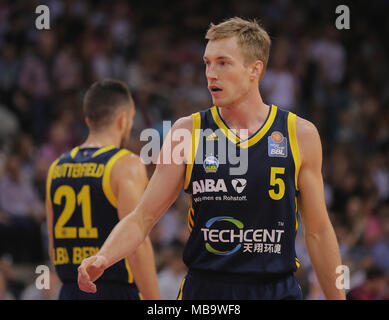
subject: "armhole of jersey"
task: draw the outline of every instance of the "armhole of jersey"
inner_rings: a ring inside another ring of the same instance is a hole
[[[193,207],[193,201],[192,194],[189,194],[189,203],[190,205],[188,211],[188,228],[191,233],[192,231],[192,230],[194,226],[194,217],[195,213]]]
[[[128,283],[132,284],[134,281],[133,273],[132,273],[129,263],[127,256],[125,259],[124,257],[124,261],[126,269],[128,273]]]
[[[183,289],[186,279],[186,277],[184,277],[181,283],[180,289],[179,292],[177,299],[178,300],[182,300],[183,298]]]
[[[54,170],[59,160],[59,158],[58,158],[51,164],[48,173],[46,183],[46,197],[49,201],[51,203],[51,183],[53,178]]]
[[[106,197],[113,207],[117,208],[117,199],[112,190],[111,185],[111,172],[114,165],[119,159],[126,155],[131,154],[131,152],[127,150],[123,149],[119,151],[116,154],[111,157],[105,166],[105,168],[102,180],[102,185],[103,191]]]
[[[301,165],[300,156],[297,137],[296,130],[296,115],[292,113],[289,113],[287,123],[288,121],[288,129],[289,141],[295,166],[295,184],[296,190],[299,190],[298,185],[298,177]]]
[[[297,191],[299,190],[298,185],[298,177],[301,165],[300,156],[297,137],[296,128],[296,115],[290,112],[288,115],[287,126],[288,124],[288,131],[289,141],[295,166],[295,186]],[[295,229],[297,233],[298,227],[298,209],[297,196],[295,196],[295,204],[296,208],[295,215],[295,222],[296,220]],[[295,258],[296,270],[300,268],[301,264],[300,260],[296,256]]]
[[[188,187],[191,179],[193,167],[199,142],[200,137],[201,121],[201,117],[199,112],[192,114],[192,119],[193,123],[192,128],[192,132],[191,147],[188,154],[185,179],[184,187],[185,191]]]

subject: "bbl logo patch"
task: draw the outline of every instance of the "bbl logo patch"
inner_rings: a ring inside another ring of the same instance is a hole
[[[219,166],[219,162],[217,158],[213,156],[207,156],[203,163],[204,170],[205,168],[206,173],[215,173],[217,170]]]
[[[268,153],[269,157],[287,157],[287,138],[283,136],[281,132],[277,131],[274,131],[268,138]]]

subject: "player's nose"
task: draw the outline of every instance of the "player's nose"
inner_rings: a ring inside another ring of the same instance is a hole
[[[206,70],[206,78],[209,80],[216,80],[218,77],[214,67],[211,65],[209,65]]]

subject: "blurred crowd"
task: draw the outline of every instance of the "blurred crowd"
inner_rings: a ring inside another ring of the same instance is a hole
[[[268,70],[260,86],[264,101],[292,111],[314,123],[320,132],[323,146],[323,170],[326,204],[339,241],[343,263],[350,268],[350,288],[347,292],[349,299],[389,299],[388,275],[389,271],[389,79],[388,43],[389,21],[385,15],[389,8],[389,2],[377,1],[370,6],[356,2],[350,3],[351,29],[338,31],[335,26],[337,1],[302,0],[252,1],[245,0],[221,2],[200,0],[178,1],[100,1],[82,0],[20,1],[4,0],[0,5],[0,299],[55,299],[59,284],[53,271],[53,290],[38,292],[35,287],[35,266],[48,263],[45,212],[45,181],[49,164],[64,152],[83,141],[87,134],[81,108],[83,94],[93,81],[108,77],[124,80],[131,89],[137,109],[129,148],[138,154],[142,146],[139,136],[143,129],[152,127],[161,130],[163,121],[176,119],[211,106],[211,99],[207,89],[202,56],[206,44],[204,34],[210,22],[217,23],[228,17],[238,16],[258,19],[271,36],[272,45]],[[188,235],[186,216],[188,205],[186,196],[182,195],[154,228],[151,235],[155,251],[160,288],[163,299],[175,299],[186,269],[182,262],[182,249]],[[297,273],[305,299],[324,299],[311,266],[300,226],[296,244],[297,255],[303,264]],[[50,7],[50,30],[37,30],[35,26],[35,7],[44,3]],[[148,166],[150,176],[155,168]]]

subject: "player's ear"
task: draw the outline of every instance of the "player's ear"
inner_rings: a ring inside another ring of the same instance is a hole
[[[124,111],[120,112],[117,118],[117,123],[119,127],[119,128],[121,131],[124,127],[125,129],[126,123],[126,113],[127,112]]]
[[[251,65],[250,76],[250,80],[260,79],[263,69],[264,66],[262,61],[261,60],[257,60]]]
[[[86,118],[85,116],[85,122],[88,127],[89,129],[90,127],[90,121],[87,116]]]

